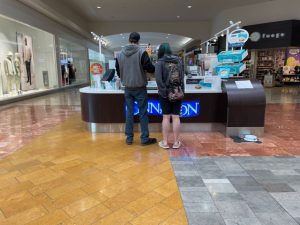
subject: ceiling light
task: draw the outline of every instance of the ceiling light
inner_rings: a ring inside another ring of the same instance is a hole
[[[177,19],[181,18],[179,17],[181,16],[177,16]]]
[[[97,9],[101,9],[101,6],[97,6]]]
[[[171,34],[168,34],[169,37]]]
[[[189,9],[191,9],[193,7],[190,5],[186,7]]]
[[[221,37],[224,37],[224,33],[223,34],[222,32]]]

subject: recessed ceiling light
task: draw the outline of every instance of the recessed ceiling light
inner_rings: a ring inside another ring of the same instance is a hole
[[[177,19],[181,18],[179,17],[181,16],[177,16]]]
[[[101,9],[101,6],[97,6],[97,9]]]
[[[193,7],[190,5],[188,6],[186,7],[190,9]]]

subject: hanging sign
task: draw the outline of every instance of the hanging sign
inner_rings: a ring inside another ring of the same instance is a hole
[[[239,48],[243,47],[249,38],[249,34],[247,30],[242,29],[238,29],[233,31],[229,34],[228,39],[229,47],[232,48]]]

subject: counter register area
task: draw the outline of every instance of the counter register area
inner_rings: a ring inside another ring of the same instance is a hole
[[[225,132],[223,133],[228,136],[238,136],[242,134],[254,134],[258,136],[262,136],[264,132],[264,127],[266,100],[263,87],[259,81],[251,80],[238,81],[229,79],[230,80],[222,80],[219,85],[212,85],[212,87],[203,87],[200,89],[196,89],[194,84],[188,84],[187,79],[185,82],[185,96],[183,101],[181,113],[182,131],[186,132],[215,131]],[[88,127],[91,132],[103,132],[107,133],[124,132],[125,124],[126,107],[123,90],[98,89],[89,87],[80,89],[82,119],[87,123]],[[153,132],[161,130],[161,126],[162,118],[157,89],[155,81],[149,81],[148,86],[148,103],[149,129]],[[138,108],[136,104],[135,111],[135,119],[138,123]],[[136,123],[137,132],[139,128]]]

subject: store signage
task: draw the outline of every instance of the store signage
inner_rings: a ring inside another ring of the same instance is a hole
[[[239,48],[243,47],[249,38],[249,34],[247,30],[242,29],[238,29],[233,31],[229,34],[228,39],[229,47],[234,48]]]
[[[188,102],[184,102],[182,103],[181,112],[181,116],[179,117],[185,118],[196,117],[200,115],[200,102],[198,101],[189,101]],[[157,100],[149,99],[148,102],[148,107],[147,112],[148,110],[148,115],[157,116],[162,116],[162,112],[160,104],[161,103]],[[138,103],[136,102],[134,102],[134,114],[135,116],[139,114]],[[127,108],[125,105],[125,110],[127,113]]]
[[[250,40],[253,42],[257,42],[261,40],[262,39],[278,39],[283,38],[287,35],[284,33],[268,33],[252,32],[250,36]]]

